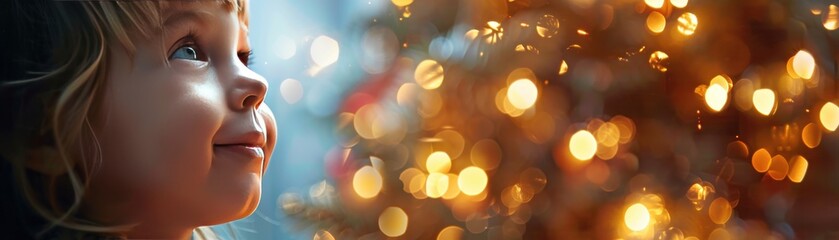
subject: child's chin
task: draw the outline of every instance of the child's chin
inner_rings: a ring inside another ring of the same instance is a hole
[[[208,225],[220,224],[240,219],[248,216],[254,212],[258,206],[261,194],[261,185],[258,181],[248,186],[244,186],[229,193],[214,197],[212,207],[206,210],[209,215],[213,216],[213,223]]]
[[[214,225],[221,224],[245,218],[253,213],[258,205],[259,201],[259,194],[256,194],[253,198],[242,202],[230,203],[217,207],[205,210],[208,218],[200,225]]]

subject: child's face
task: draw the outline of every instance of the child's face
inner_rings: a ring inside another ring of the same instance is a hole
[[[217,224],[246,216],[254,210],[260,197],[261,180],[275,143],[275,119],[263,101],[267,90],[266,80],[246,66],[249,51],[247,15],[231,11],[215,1],[168,3],[161,11],[165,25],[161,34],[148,40],[134,40],[137,52],[131,57],[116,44],[111,44],[111,55],[107,56],[109,68],[103,99],[98,100],[101,114],[95,124],[103,152],[103,166],[94,179],[88,196],[91,209],[91,215],[106,219],[137,220],[177,226]]]

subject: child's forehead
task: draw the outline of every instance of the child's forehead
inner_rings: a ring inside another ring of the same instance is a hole
[[[198,13],[222,10],[232,12],[236,12],[240,20],[247,22],[248,17],[245,5],[248,0],[200,0],[196,1],[160,1],[160,15],[165,23],[170,18],[185,13]]]

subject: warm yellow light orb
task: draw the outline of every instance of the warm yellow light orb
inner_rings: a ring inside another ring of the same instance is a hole
[[[755,170],[762,173],[768,171],[770,166],[772,162],[772,157],[769,152],[765,149],[762,148],[756,151],[755,151],[752,157],[752,164]]]
[[[426,168],[429,173],[435,172],[442,173],[448,173],[450,169],[451,165],[451,159],[449,155],[445,152],[441,151],[436,151],[429,155],[426,162]]]
[[[709,216],[712,221],[717,224],[724,224],[728,221],[730,217],[732,212],[732,208],[728,200],[724,198],[720,197],[712,201],[708,209]]]
[[[379,228],[383,234],[389,237],[398,237],[402,235],[406,232],[409,220],[407,215],[401,208],[395,207],[388,207],[383,211],[379,217],[378,222]]]
[[[582,161],[589,160],[594,156],[597,150],[597,142],[593,134],[586,130],[579,130],[570,137],[569,144],[569,148],[572,155],[575,158]]]
[[[354,191],[361,197],[367,199],[372,198],[378,195],[382,188],[383,182],[382,176],[373,167],[369,166],[365,166],[356,171],[353,177],[353,182],[352,182]]]
[[[395,6],[400,7],[404,7],[409,5],[414,1],[412,0],[391,0],[391,1]]]
[[[645,0],[645,3],[649,6],[657,9],[663,7],[665,0]]]
[[[639,203],[635,203],[626,210],[624,218],[625,224],[630,230],[635,231],[640,231],[644,229],[649,225],[651,218],[650,214],[647,208],[643,204]]]
[[[665,16],[658,12],[654,11],[648,15],[648,16],[646,20],[646,25],[649,30],[654,33],[660,33],[664,30],[666,25],[666,21]]]
[[[671,5],[672,5],[677,8],[683,8],[687,6],[688,2],[688,0],[670,0]]]
[[[559,67],[558,71],[558,75],[562,75],[566,73],[568,70],[568,65],[565,60],[562,60],[562,61]]]
[[[800,77],[806,79],[810,79],[812,76],[815,69],[815,60],[813,56],[808,52],[804,50],[800,50],[793,56],[792,67],[795,74]]]
[[[439,240],[458,240],[462,239],[464,231],[462,228],[455,226],[449,226],[440,231],[436,239]]]
[[[823,127],[827,130],[831,132],[835,131],[839,125],[839,106],[831,102],[826,102],[823,106],[820,111],[819,116],[820,121]]]
[[[788,178],[793,182],[800,183],[804,178],[806,174],[808,166],[808,161],[804,157],[800,156],[795,156],[790,163],[790,169],[788,173]]]
[[[441,173],[437,172],[433,172],[428,175],[426,181],[425,188],[425,192],[428,197],[433,198],[439,198],[443,196],[448,190],[449,184],[449,179],[448,175]]]
[[[695,33],[696,29],[698,25],[698,20],[697,16],[692,13],[688,12],[687,12],[683,14],[677,19],[678,24],[677,26],[677,30],[684,35],[689,36]]]
[[[709,86],[710,85],[719,85],[724,88],[726,92],[730,91],[730,88],[733,86],[729,77],[725,75],[718,75],[711,79]]]
[[[828,7],[827,12],[823,13],[822,22],[823,25],[825,29],[830,30],[834,30],[839,29],[839,7],[831,3]]]
[[[776,104],[776,96],[774,92],[770,89],[759,89],[754,92],[752,98],[754,107],[761,115],[767,116],[771,114],[775,108]]]
[[[533,106],[537,100],[538,94],[538,90],[535,84],[531,80],[527,79],[519,79],[510,84],[507,90],[507,99],[515,108],[520,109],[527,109]]]
[[[716,112],[721,111],[727,102],[728,98],[728,91],[722,86],[718,84],[712,84],[706,89],[704,96],[706,104],[710,109]]]
[[[822,131],[819,126],[815,123],[808,123],[803,129],[801,135],[802,142],[809,148],[815,148],[820,144],[822,136]]]
[[[472,166],[463,169],[460,173],[458,177],[458,186],[463,193],[467,195],[474,196],[480,194],[486,187],[488,182],[488,178],[486,173],[480,168]]]
[[[772,157],[770,167],[767,173],[772,179],[779,181],[783,180],[787,176],[789,169],[789,164],[786,159],[786,158],[781,155],[776,155]]]
[[[440,64],[433,60],[427,59],[419,63],[415,69],[414,76],[416,83],[425,89],[432,90],[430,89],[435,89],[441,86],[444,79],[444,69]]]
[[[320,230],[313,235],[313,240],[334,240],[336,239],[329,231],[325,230]]]

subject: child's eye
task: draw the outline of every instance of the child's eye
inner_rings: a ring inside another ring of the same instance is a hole
[[[169,59],[178,59],[198,61],[205,61],[207,60],[203,57],[203,53],[200,52],[198,48],[192,45],[188,45],[177,48],[171,55]]]

